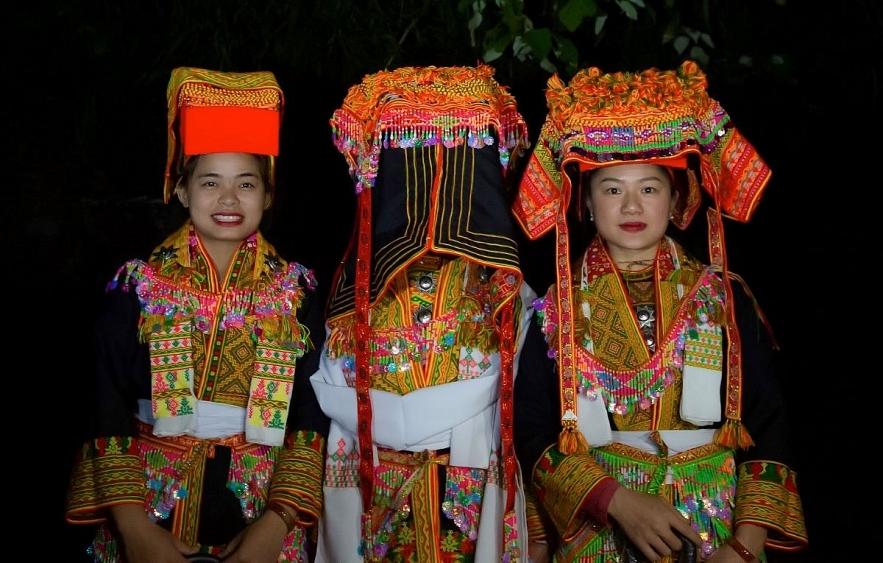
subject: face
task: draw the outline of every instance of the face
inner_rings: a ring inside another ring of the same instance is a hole
[[[175,191],[182,204],[188,209],[194,228],[209,252],[232,252],[241,242],[258,229],[264,212],[269,206],[271,200],[262,172],[262,163],[259,157],[245,153],[214,153],[199,156],[191,173],[185,174]]]
[[[640,163],[609,166],[598,169],[591,174],[587,204],[588,210],[594,217],[594,222],[599,234],[605,239],[611,258],[617,262],[631,262],[655,259],[657,247],[666,230],[678,195],[673,191],[670,177],[664,168],[656,165]]]

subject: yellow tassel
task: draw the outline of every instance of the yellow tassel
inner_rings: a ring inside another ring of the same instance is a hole
[[[717,430],[714,439],[714,443],[721,446],[729,448],[735,448],[736,444],[734,430],[732,427],[732,421],[728,420]]]
[[[352,350],[352,344],[354,341],[354,335],[353,324],[347,324],[333,327],[327,339],[327,349],[331,358],[337,358],[342,356]]]
[[[589,451],[589,446],[582,434],[582,433],[575,429],[564,429],[559,436],[559,449],[563,454],[585,453]]]
[[[746,449],[754,444],[754,443],[747,430],[740,421],[732,420],[727,420],[717,432],[714,441],[715,444],[734,449]]]
[[[754,445],[753,439],[751,437],[744,425],[740,422],[738,425],[738,446],[742,449],[746,449]]]

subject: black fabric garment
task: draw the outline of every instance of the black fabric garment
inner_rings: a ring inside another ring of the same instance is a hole
[[[124,292],[122,285],[106,293],[105,306],[94,326],[95,343],[94,420],[93,437],[137,435],[135,413],[138,399],[151,399],[149,353],[147,344],[138,342],[137,326],[140,315],[140,305],[133,289]],[[325,334],[321,303],[316,292],[305,289],[305,295],[298,313],[298,320],[309,329],[312,352],[305,354],[297,363],[287,430],[314,430],[327,437],[330,422],[321,410],[308,379],[318,368],[321,348],[324,344]],[[231,449],[217,446],[215,457],[207,459],[198,535],[199,541],[205,545],[224,545],[246,526],[239,500],[227,486]],[[163,522],[167,525],[171,522],[171,517]]]
[[[501,169],[499,148],[496,142],[477,150],[466,145],[449,148],[440,145],[403,149],[383,149],[380,156],[380,172],[370,195],[372,236],[370,303],[374,303],[397,273],[426,252],[449,256],[461,256],[488,267],[519,270],[518,247],[516,240],[516,223],[507,211],[509,198]],[[358,248],[356,237],[360,227],[357,220],[351,242],[331,290],[328,311],[329,319],[351,311],[355,308],[356,255]]]

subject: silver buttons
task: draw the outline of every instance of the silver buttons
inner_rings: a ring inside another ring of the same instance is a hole
[[[433,289],[435,285],[435,281],[431,275],[427,274],[420,276],[417,282],[418,287],[423,291],[429,291]]]
[[[422,324],[428,323],[432,318],[432,311],[431,307],[426,306],[422,306],[416,310],[414,314],[414,318],[415,322]]]

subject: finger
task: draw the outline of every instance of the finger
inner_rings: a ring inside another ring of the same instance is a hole
[[[225,558],[235,551],[238,547],[241,541],[240,535],[239,537],[238,535],[226,545],[222,548],[218,555],[221,560]]]

